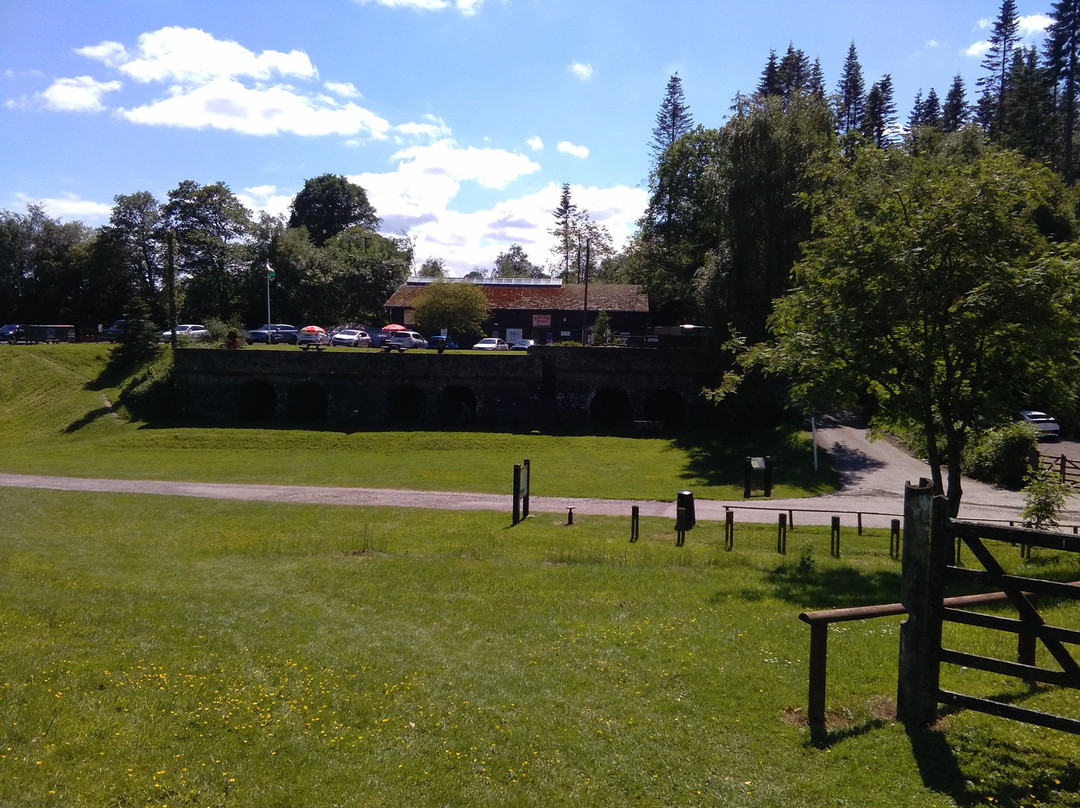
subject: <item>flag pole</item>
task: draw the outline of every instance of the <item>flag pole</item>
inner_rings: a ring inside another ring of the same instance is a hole
[[[266,263],[266,290],[267,312],[267,321],[268,330],[271,322],[270,288],[270,280],[274,273],[268,260]],[[267,340],[268,344],[270,343],[272,334],[268,331]]]

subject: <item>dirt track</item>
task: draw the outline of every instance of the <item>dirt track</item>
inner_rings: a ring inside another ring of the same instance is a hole
[[[788,513],[795,524],[829,524],[832,515],[840,515],[842,525],[854,525],[860,513],[864,527],[887,527],[892,519],[902,517],[905,484],[930,476],[928,466],[885,441],[868,441],[864,428],[852,423],[829,422],[817,431],[818,444],[831,455],[841,474],[842,489],[835,493],[815,498],[789,499],[709,500],[694,497],[697,519],[723,521],[727,510],[734,509],[736,522],[775,522],[779,513]],[[227,484],[164,481],[112,480],[9,474],[0,474],[0,486],[80,491],[116,492],[240,500],[319,504],[409,507],[454,510],[501,510],[510,513],[513,504],[509,495],[341,487]],[[675,518],[675,502],[532,496],[530,512],[566,514],[568,506],[575,508],[575,515],[630,515],[631,505],[638,505],[641,515]],[[965,479],[960,517],[968,519],[995,521],[1015,520],[1023,503],[1022,494]],[[1070,500],[1061,520],[1064,525],[1080,525],[1080,495]],[[1047,453],[1080,458],[1080,445],[1063,441]]]

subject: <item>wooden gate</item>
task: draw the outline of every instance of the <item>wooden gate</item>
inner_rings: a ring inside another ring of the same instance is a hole
[[[1040,455],[1039,460],[1040,467],[1058,474],[1061,480],[1076,488],[1080,488],[1080,464],[1064,455],[1057,456]]]
[[[1080,600],[1080,585],[1019,576],[1006,571],[990,549],[990,545],[1013,544],[1076,553],[1080,562],[1080,536],[954,520],[948,517],[946,499],[934,495],[931,484],[924,480],[906,489],[902,593],[901,600],[909,615],[900,631],[900,666],[897,703],[898,718],[906,723],[926,725],[936,720],[939,704],[949,704],[1080,735],[1080,719],[1024,708],[991,699],[947,690],[940,686],[942,666],[953,665],[1036,683],[1080,689],[1080,668],[1068,646],[1080,644],[1080,630],[1048,624],[1038,610],[1038,598]],[[943,647],[943,624],[957,623],[1018,636],[1018,661],[1009,661]],[[949,584],[960,583],[985,591],[1002,590],[1015,609],[1017,617],[1007,617],[949,605],[944,603]],[[967,569],[956,564],[960,546],[971,552],[981,569]],[[1047,650],[1051,667],[1037,666],[1035,653],[1038,642]]]

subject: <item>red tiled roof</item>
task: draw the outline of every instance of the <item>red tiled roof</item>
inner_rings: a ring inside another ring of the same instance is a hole
[[[494,310],[557,311],[579,311],[583,309],[585,300],[585,284],[564,284],[560,286],[542,286],[487,284],[478,284]],[[623,312],[649,312],[648,298],[637,285],[590,283],[588,287],[588,309],[592,311]],[[399,288],[386,303],[386,307],[414,308],[416,297],[427,288],[426,284],[407,284]]]

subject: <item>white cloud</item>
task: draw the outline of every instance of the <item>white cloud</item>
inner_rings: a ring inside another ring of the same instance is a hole
[[[1041,34],[1052,24],[1052,20],[1045,15],[1037,14],[1019,17],[1020,30],[1023,37],[1027,38],[1035,34]]]
[[[569,66],[569,70],[578,78],[584,81],[587,81],[591,79],[593,74],[593,69],[591,65],[586,63],[574,62]]]
[[[350,98],[358,98],[362,96],[359,90],[350,82],[325,82],[324,87],[327,91],[339,96]]]
[[[219,78],[207,84],[183,91],[139,107],[120,110],[122,116],[135,123],[190,128],[213,128],[255,135],[289,133],[303,136],[338,135],[364,135],[377,139],[386,138],[390,125],[386,120],[353,103],[338,105],[319,98],[307,97],[287,87],[249,88],[235,79]]]
[[[106,93],[121,90],[122,85],[120,81],[100,82],[89,76],[59,79],[39,95],[47,108],[58,111],[87,112],[102,112],[105,108],[101,100]]]
[[[266,185],[246,188],[235,195],[244,206],[254,211],[262,211],[272,216],[289,215],[290,207],[295,194],[288,195],[279,193],[277,187],[272,185]]]
[[[473,16],[478,12],[484,0],[434,0],[358,0],[363,6],[373,2],[391,8],[409,8],[427,11],[441,11],[453,7],[466,16]]]
[[[531,137],[526,142],[532,151],[539,151],[543,150],[544,146],[542,139],[538,136]]]
[[[21,204],[42,206],[49,215],[62,220],[75,221],[80,221],[89,226],[94,226],[106,223],[112,212],[112,204],[85,200],[75,194],[63,193],[58,197],[48,198],[33,198],[21,193],[15,195]]]
[[[396,126],[394,130],[406,136],[417,137],[424,137],[434,140],[450,137],[451,131],[449,126],[440,118],[428,114],[423,122],[412,122]]]
[[[314,78],[318,74],[306,54],[297,50],[286,53],[270,50],[257,54],[235,42],[219,40],[199,29],[167,27],[139,36],[135,50],[129,52],[121,43],[109,42],[77,50],[79,54],[98,60],[140,82],[174,82],[186,85],[201,85],[222,77],[244,77],[267,81],[273,75],[301,78]]]
[[[964,50],[964,54],[970,57],[982,57],[990,48],[990,43],[987,41],[980,41],[975,43],[974,43]]]
[[[576,145],[568,141],[560,141],[557,147],[559,152],[571,155],[583,159],[588,157],[590,151],[587,147],[580,145]]]

